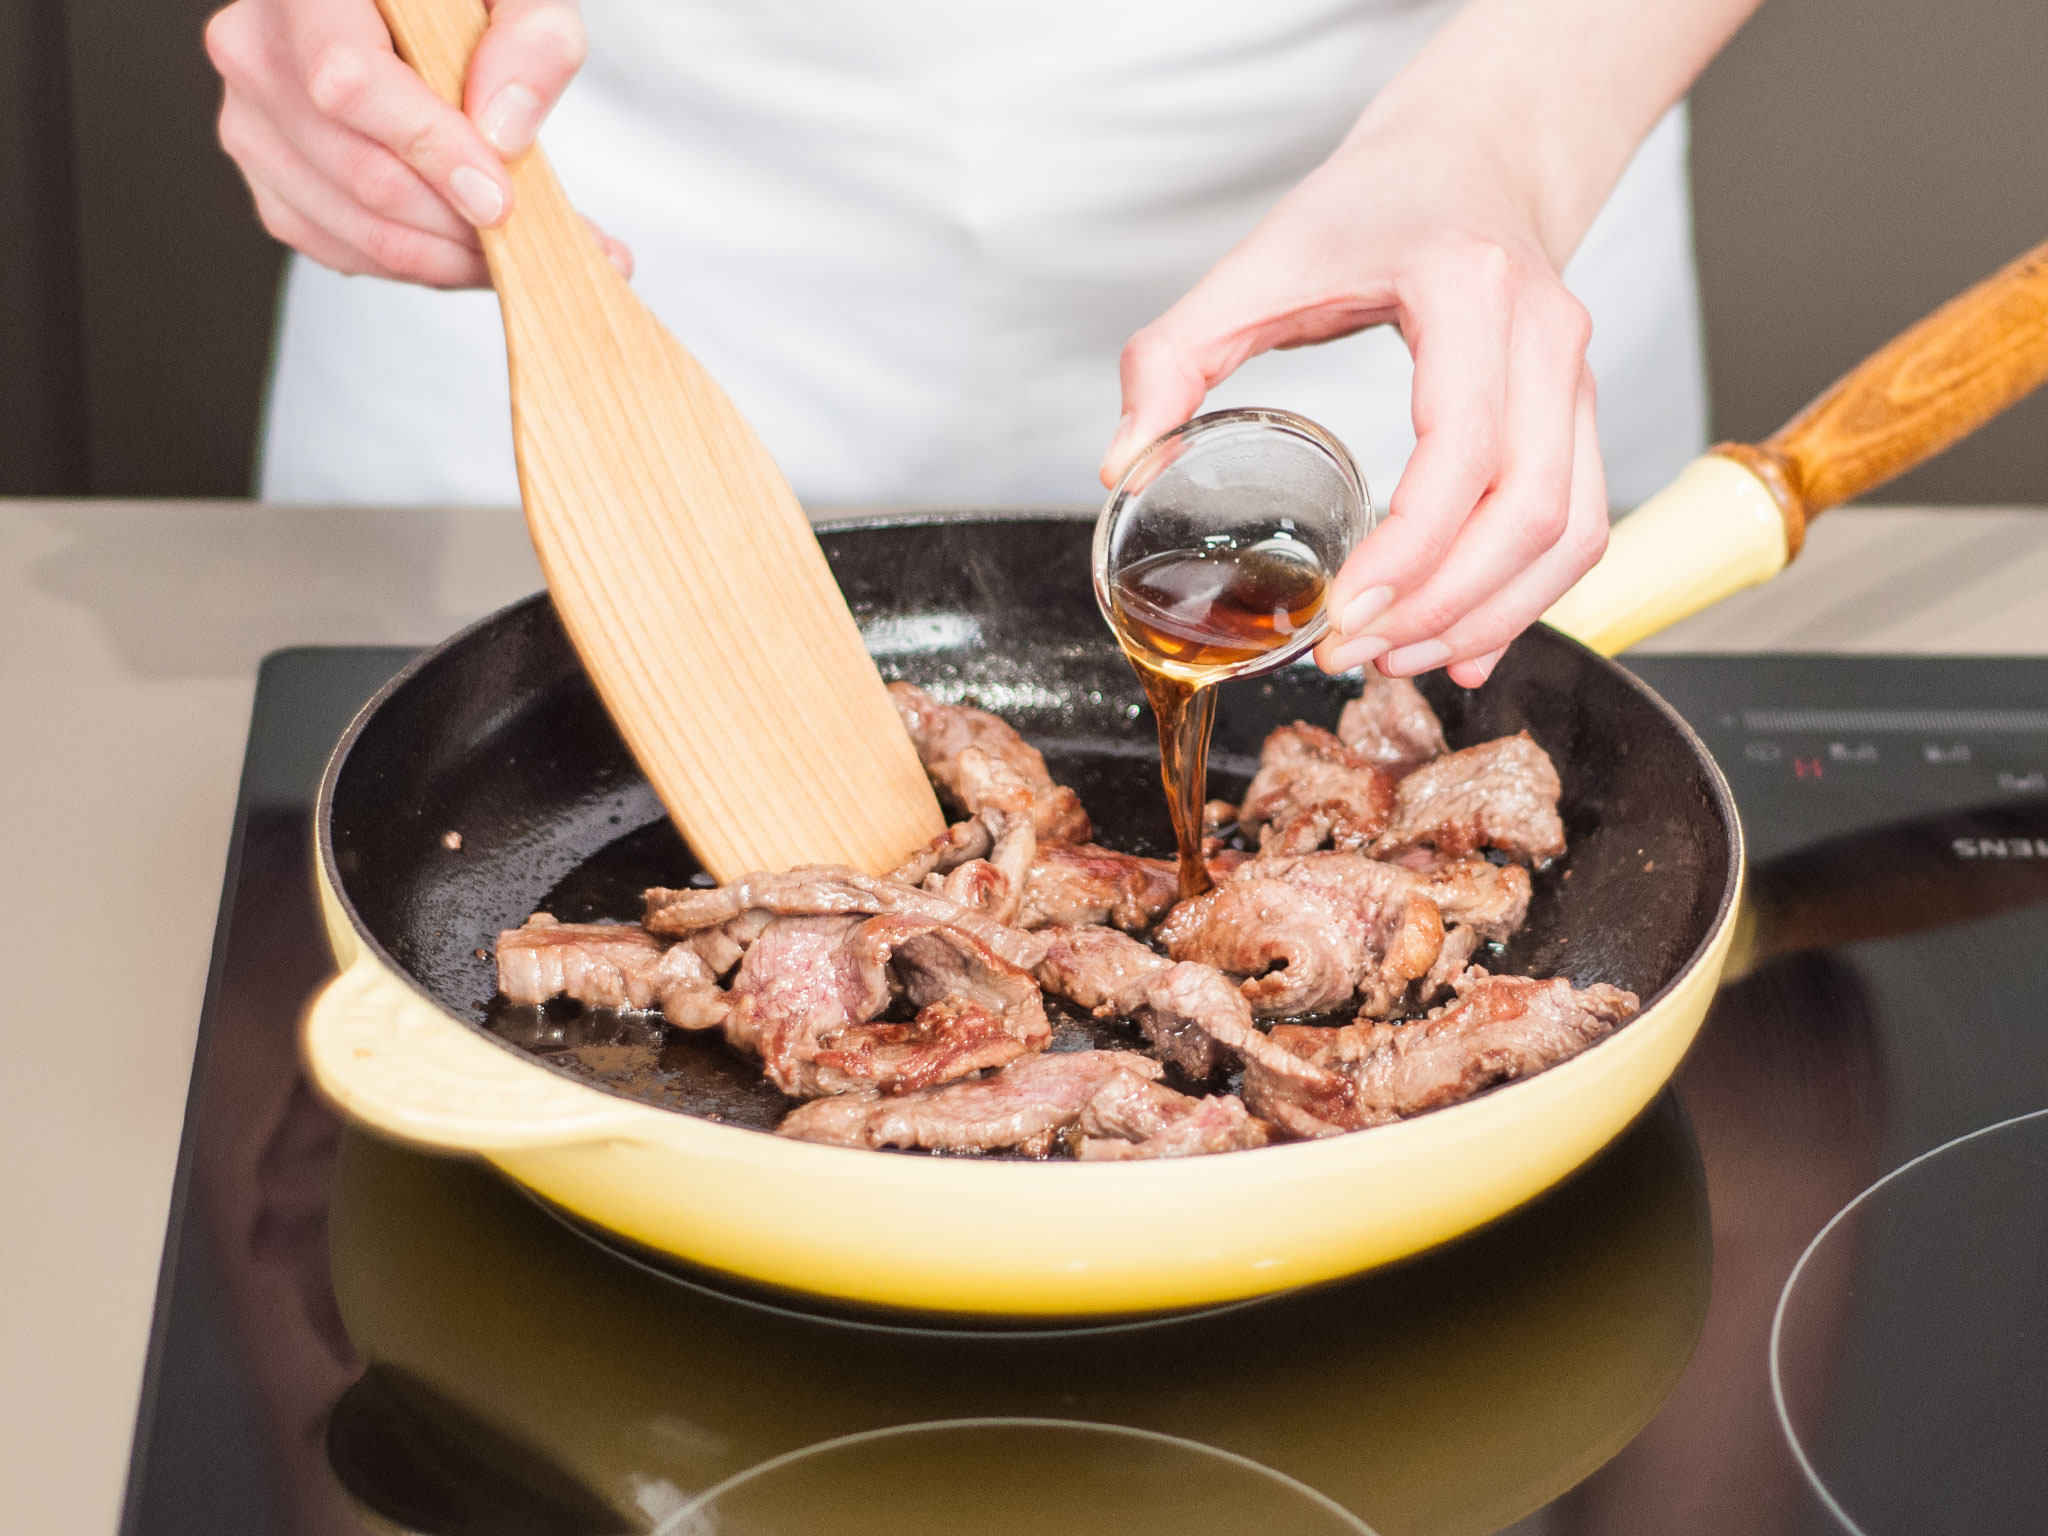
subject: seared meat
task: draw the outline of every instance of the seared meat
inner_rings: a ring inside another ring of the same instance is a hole
[[[1297,1060],[1285,1068],[1266,1057],[1247,1061],[1243,1093],[1253,1111],[1296,1135],[1317,1136],[1364,1128],[1459,1102],[1489,1087],[1536,1074],[1581,1052],[1638,1010],[1635,995],[1602,983],[1580,992],[1562,978],[1493,977],[1475,967],[1457,981],[1458,999],[1418,1021],[1394,1025],[1363,1023],[1333,1028],[1282,1025],[1271,1032],[1270,1041]]]
[[[1410,678],[1386,678],[1368,667],[1362,694],[1343,708],[1336,733],[1345,746],[1368,761],[1404,772],[1448,751],[1438,717]]]
[[[1178,874],[1174,863],[1126,854],[1094,845],[1041,842],[1031,863],[1016,924],[1033,930],[1049,924],[1113,924],[1118,928],[1135,931],[1149,927],[1178,898]]]
[[[1416,983],[1413,998],[1414,1005],[1425,1008],[1434,1006],[1462,974],[1482,941],[1482,935],[1472,927],[1457,926],[1448,928],[1436,959],[1425,974]]]
[[[1374,850],[1382,855],[1425,845],[1452,858],[1492,846],[1521,861],[1540,863],[1560,855],[1566,846],[1557,807],[1562,785],[1548,756],[1525,731],[1440,757],[1399,780],[1392,819]]]
[[[1084,1105],[1075,1126],[1083,1137],[1106,1137],[1136,1142],[1153,1136],[1186,1113],[1195,1100],[1155,1080],[1127,1071],[1120,1071],[1107,1078]]]
[[[926,918],[887,914],[870,919],[851,917],[778,918],[768,926],[743,959],[732,989],[734,1007],[725,1029],[731,1044],[758,1053],[771,1080],[787,1095],[805,1097],[862,1089],[903,1090],[949,1081],[1044,1048],[1051,1036],[1038,990],[1032,979],[964,930]],[[875,1021],[891,997],[892,983],[919,1012],[912,1022]]]
[[[1196,961],[1243,978],[1244,993],[1259,1016],[1273,1018],[1329,1011],[1349,1003],[1368,960],[1368,932],[1319,896],[1282,881],[1256,877],[1250,865],[1226,883],[1175,907],[1155,935],[1176,960]]]
[[[1354,1003],[1370,1018],[1397,1013],[1412,982],[1434,965],[1444,937],[1444,923],[1422,877],[1354,854],[1321,853],[1252,861],[1224,885],[1174,909],[1157,934],[1174,958],[1203,962],[1242,978],[1243,990],[1259,1018],[1270,1019],[1333,1011]]]
[[[835,1090],[821,1080],[817,1060],[820,1047],[878,1015],[890,1000],[885,950],[860,942],[867,919],[858,915],[779,917],[765,927],[743,958],[730,990],[734,1006],[724,1025],[729,1043],[760,1056],[768,1076],[784,1094],[801,1098]]]
[[[1074,1123],[1102,1084],[1121,1072],[1149,1080],[1160,1075],[1160,1064],[1134,1052],[1084,1051],[1030,1055],[983,1078],[893,1095],[859,1092],[800,1106],[783,1119],[777,1134],[849,1146],[922,1148],[950,1152],[977,1152],[1019,1148],[1041,1154],[1050,1151],[1056,1136]]]
[[[942,876],[935,872],[925,878],[925,889],[997,923],[1015,923],[1038,844],[1029,816],[984,809],[973,820],[989,829],[987,857],[977,855],[950,867]]]
[[[815,1081],[828,1094],[863,1088],[900,1092],[954,1080],[1044,1048],[1050,1039],[1050,1028],[1036,982],[963,930],[922,917],[882,916],[869,920],[859,935],[859,944],[887,956],[894,982],[919,1012],[911,1023],[878,1022],[851,1026],[822,1041],[816,1055]]]
[[[661,942],[637,926],[610,924],[562,924],[549,913],[538,912],[521,927],[501,932],[497,945],[498,988],[512,1003],[533,1005],[564,994],[593,1007],[648,1008],[654,1003],[654,973],[664,951]]]
[[[1295,1100],[1342,1089],[1334,1075],[1289,1051],[1255,1026],[1251,1006],[1237,988],[1211,967],[1182,962],[1156,978],[1147,986],[1153,1014],[1163,1023],[1171,1021],[1184,1036],[1204,1035],[1214,1050],[1244,1061],[1248,1083],[1256,1066],[1263,1082],[1290,1090],[1287,1094],[1272,1090],[1269,1095],[1284,1113],[1295,1108]],[[1294,1134],[1316,1134],[1297,1129]]]
[[[1411,889],[1403,898],[1397,917],[1381,942],[1377,966],[1368,967],[1359,980],[1359,1014],[1368,1018],[1387,1018],[1400,1014],[1412,983],[1428,974],[1439,960],[1445,937],[1445,929],[1439,909],[1426,894]]]
[[[1386,931],[1388,905],[1419,889],[1437,905],[1445,923],[1474,927],[1486,940],[1504,940],[1518,930],[1526,915],[1532,885],[1527,871],[1517,866],[1497,866],[1480,857],[1430,861],[1420,869],[1354,854],[1319,852],[1306,855],[1254,860],[1239,876],[1280,879],[1328,899],[1341,910],[1355,913],[1368,931]]]
[[[1212,1017],[1251,1025],[1250,1006],[1233,980],[1210,965],[1168,960],[1138,941],[1106,927],[1072,927],[1047,930],[1053,941],[1036,975],[1048,990],[1102,1017],[1121,1017],[1135,1021],[1161,1057],[1197,1082],[1211,1077],[1227,1059],[1207,1026]]]
[[[564,995],[590,1007],[618,1009],[660,1009],[682,1028],[702,1028],[718,1023],[726,1011],[726,1002],[706,961],[688,946],[666,945],[638,926],[615,924],[563,924],[545,912],[534,914],[523,927],[501,932],[497,945],[498,988],[512,1003],[534,1005]]]
[[[1231,1058],[1229,1047],[1238,1043],[1237,1025],[1251,1029],[1251,1005],[1232,980],[1214,967],[1182,959],[1145,979],[1145,1005],[1136,1014],[1138,1025],[1159,1055],[1198,1083],[1215,1076]]]
[[[1035,1050],[1045,1043],[1049,1033],[1037,984],[1026,970],[1014,965],[970,931],[924,917],[891,915],[872,919],[863,931],[863,941],[887,952],[897,982],[911,1003],[922,1007],[947,998],[966,998],[1009,1018]]]
[[[1089,820],[1073,790],[1054,784],[1042,755],[1003,720],[972,706],[942,704],[911,683],[897,682],[888,687],[900,715],[934,784],[970,815],[986,807],[1029,816],[1039,837],[1084,843],[1091,834]]]
[[[1300,721],[1271,731],[1263,746],[1260,767],[1240,807],[1240,821],[1246,837],[1256,837],[1263,852],[1303,853],[1330,843],[1343,851],[1368,848],[1386,827],[1394,804],[1394,774],[1352,751],[1328,731]]]
[[[1426,891],[1439,908],[1446,922],[1472,929],[1482,941],[1502,942],[1519,930],[1526,916],[1533,889],[1528,871],[1519,865],[1496,866],[1483,858],[1469,857],[1436,864],[1424,872]]]
[[[1041,930],[1049,945],[1035,973],[1040,984],[1049,991],[1098,1017],[1131,1017],[1144,1005],[1145,982],[1172,963],[1144,944],[1115,929],[1103,926],[1057,925]]]
[[[899,1093],[955,1080],[1013,1060],[1045,1042],[1042,1034],[1036,1047],[1027,1045],[1004,1017],[980,1003],[958,997],[946,997],[924,1007],[911,1022],[878,1021],[850,1026],[830,1036],[814,1053],[811,1080],[826,1095],[873,1088]]]
[[[988,858],[994,847],[994,835],[986,818],[975,816],[953,824],[889,874],[889,879],[906,885],[923,886],[928,878],[935,873],[943,875],[971,860]]]
[[[1183,1111],[1141,1141],[1101,1138],[1083,1134],[1076,1155],[1083,1161],[1135,1160],[1211,1154],[1265,1146],[1270,1141],[1270,1126],[1249,1114],[1243,1103],[1233,1094],[1183,1100]]]
[[[845,866],[812,865],[777,873],[757,872],[711,890],[651,888],[645,892],[644,926],[653,933],[691,939],[715,928],[729,935],[746,915],[759,911],[775,916],[870,915],[888,913],[926,917],[970,931],[1010,963],[1028,969],[1042,959],[1045,945],[1039,938],[986,917],[940,895],[892,879],[872,877]]]

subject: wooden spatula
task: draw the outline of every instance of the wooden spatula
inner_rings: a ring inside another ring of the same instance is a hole
[[[481,237],[507,330],[515,446],[526,516],[553,601],[580,656],[631,750],[689,844],[715,878],[809,862],[842,862],[879,874],[945,829],[937,802],[800,505],[763,446],[717,384],[643,306],[608,262],[536,148],[510,165],[516,204],[504,224]],[[459,105],[469,60],[487,22],[480,0],[377,0],[402,55],[443,98]]]

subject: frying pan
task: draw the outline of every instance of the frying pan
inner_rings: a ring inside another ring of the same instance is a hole
[[[345,1110],[372,1126],[419,1143],[481,1155],[556,1207],[640,1245],[753,1280],[864,1303],[982,1313],[1092,1314],[1172,1308],[1271,1292],[1363,1269],[1423,1249],[1513,1208],[1582,1163],[1631,1121],[1672,1072],[1698,1026],[1732,936],[1743,846],[1725,783],[1690,729],[1628,672],[1548,629],[1525,634],[1484,689],[1466,693],[1437,675],[1424,683],[1455,745],[1527,728],[1559,764],[1570,853],[1537,879],[1529,920],[1503,961],[1508,968],[1633,989],[1647,1007],[1606,1042],[1552,1071],[1446,1110],[1360,1134],[1181,1162],[1082,1164],[940,1158],[813,1145],[763,1133],[721,1079],[663,1078],[656,1103],[578,1075],[561,1059],[515,1049],[487,1026],[494,936],[545,904],[564,917],[634,916],[641,883],[683,884],[695,868],[607,719],[545,597],[536,595],[455,637],[402,672],[357,718],[329,766],[318,807],[320,893],[343,972],[311,1009],[306,1040],[314,1078]],[[1089,806],[1106,844],[1164,855],[1172,846],[1156,776],[1156,738],[1135,679],[1097,615],[1088,578],[1090,524],[1067,517],[891,518],[835,528],[821,538],[878,666],[949,697],[972,696],[1015,723]],[[1241,793],[1268,730],[1296,718],[1331,723],[1355,685],[1302,664],[1225,689],[1211,762],[1214,793]]]
[[[813,1145],[764,1134],[760,1104],[695,1054],[635,1082],[517,1046],[489,1027],[490,941],[544,904],[565,918],[635,915],[638,885],[685,883],[694,868],[608,720],[545,597],[534,597],[451,639],[401,674],[355,721],[329,766],[318,807],[320,897],[342,972],[310,1008],[304,1039],[313,1078],[342,1109],[387,1134],[485,1158],[545,1201],[636,1245],[751,1280],[853,1302],[939,1311],[1066,1316],[1178,1308],[1275,1292],[1400,1259],[1500,1216],[1577,1168],[1648,1105],[1693,1040],[1735,938],[1744,848],[1725,782],[1685,723],[1625,670],[1554,629],[1536,627],[1513,644],[1484,689],[1465,693],[1437,674],[1423,684],[1456,747],[1526,728],[1559,765],[1569,853],[1538,878],[1529,918],[1502,963],[1511,970],[1619,985],[1640,994],[1643,1012],[1571,1062],[1455,1106],[1367,1132],[1201,1159],[1091,1164],[941,1158]],[[1766,444],[1716,449],[1618,530],[1610,555],[1551,615],[1607,652],[1780,567],[1797,551],[1806,519],[1949,444],[2048,376],[2048,246],[1938,310],[1847,376]],[[1155,737],[1133,677],[1093,610],[1086,523],[1050,517],[890,518],[833,529],[821,541],[881,671],[995,709],[1025,733],[1088,804],[1103,842],[1145,853],[1171,851],[1154,775]],[[1236,798],[1271,727],[1297,719],[1332,724],[1350,687],[1301,664],[1224,690],[1211,762],[1213,792]]]

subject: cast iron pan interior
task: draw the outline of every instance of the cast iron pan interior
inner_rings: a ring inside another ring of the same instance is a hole
[[[766,1128],[787,1103],[715,1042],[673,1036],[651,1021],[581,1014],[571,1005],[492,1013],[494,936],[541,907],[568,921],[637,916],[643,886],[704,881],[611,727],[543,593],[491,617],[421,659],[368,707],[340,748],[323,790],[323,858],[359,923],[394,963],[451,1012],[580,1080],[679,1109]],[[1734,890],[1735,814],[1703,748],[1677,717],[1625,670],[1542,628],[1517,641],[1484,689],[1462,691],[1437,672],[1422,681],[1454,748],[1525,728],[1550,752],[1562,776],[1569,853],[1537,878],[1530,919],[1495,968],[1621,985],[1651,1001],[1702,947]],[[1173,846],[1157,775],[1156,735],[1136,682],[1098,615],[1088,582],[1089,523],[1059,517],[906,518],[829,530],[822,540],[882,672],[993,708],[1044,750],[1055,775],[1077,789],[1108,846],[1169,857]],[[1300,664],[1224,690],[1211,762],[1211,794],[1236,800],[1270,728],[1298,718],[1330,726],[1355,685]],[[1070,1019],[1055,1046],[1115,1037]]]

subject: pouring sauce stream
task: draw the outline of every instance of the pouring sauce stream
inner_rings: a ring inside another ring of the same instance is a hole
[[[1169,550],[1145,557],[1118,572],[1113,589],[1117,632],[1154,712],[1160,736],[1162,778],[1176,835],[1181,898],[1186,899],[1212,887],[1202,849],[1202,808],[1206,795],[1206,761],[1214,717],[1214,684],[1246,670],[1287,643],[1319,613],[1324,599],[1325,577],[1319,562],[1299,545],[1270,543],[1244,548],[1226,546]]]

